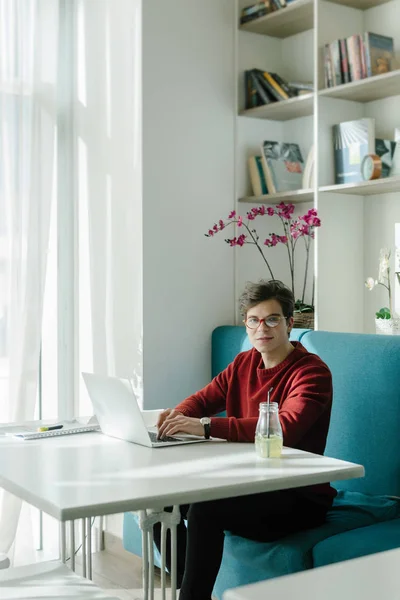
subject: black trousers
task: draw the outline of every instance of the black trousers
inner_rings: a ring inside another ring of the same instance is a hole
[[[177,583],[180,588],[180,600],[210,600],[212,592],[222,559],[224,540],[224,531],[228,531],[245,538],[265,542],[272,542],[292,533],[318,526],[324,522],[328,508],[296,490],[286,490],[198,503],[181,506],[181,521],[177,529]],[[160,550],[161,525],[157,524],[154,529],[154,537],[156,545]],[[170,571],[170,542],[168,538],[166,561],[167,567]],[[187,529],[183,521],[186,517]]]

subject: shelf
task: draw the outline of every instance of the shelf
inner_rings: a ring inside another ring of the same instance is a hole
[[[392,96],[400,95],[400,70],[396,70],[384,74],[371,77],[358,81],[353,82],[322,90],[319,91],[319,95],[323,97],[330,97],[337,98],[359,102],[368,102],[381,99]]]
[[[309,189],[301,189],[299,190],[282,192],[260,196],[247,196],[240,199],[239,202],[248,203],[275,204],[282,202],[298,203],[312,201],[314,196],[313,190]]]
[[[282,121],[313,115],[313,93],[276,102],[270,104],[252,108],[240,112],[240,116],[262,119],[266,119]]]
[[[239,26],[241,30],[281,38],[285,38],[293,35],[313,28],[313,0],[294,0],[294,2],[288,6],[272,13]]]
[[[387,3],[392,0],[327,0],[333,3],[364,10]]]
[[[318,190],[321,192],[326,192],[355,195],[371,195],[395,192],[400,192],[400,177],[391,177],[387,178],[374,180],[356,183],[352,183],[322,187]]]

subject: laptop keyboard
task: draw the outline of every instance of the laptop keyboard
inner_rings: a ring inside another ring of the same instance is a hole
[[[157,437],[157,433],[149,431],[150,438],[152,443],[158,443],[171,442],[175,442],[180,441],[178,438],[167,436],[162,439],[158,439]]]

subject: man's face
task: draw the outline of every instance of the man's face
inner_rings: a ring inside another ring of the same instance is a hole
[[[259,319],[261,324],[255,329],[246,327],[250,341],[257,350],[263,354],[270,354],[274,352],[282,346],[288,344],[288,335],[293,326],[293,318],[286,320],[279,302],[275,299],[271,299],[260,303],[254,307],[248,310],[246,317],[247,324],[250,324],[252,319]],[[275,322],[280,318],[278,324],[274,327],[270,327],[264,323],[264,319],[268,319],[268,317],[275,318]]]

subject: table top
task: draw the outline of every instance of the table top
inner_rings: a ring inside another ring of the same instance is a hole
[[[362,466],[285,447],[281,459],[260,459],[255,456],[254,444],[217,441],[161,448],[148,448],[106,436],[99,432],[32,440],[23,440],[0,435],[0,486],[32,505],[61,521],[122,512],[231,497],[304,486],[326,482],[364,476],[364,470]]]
[[[400,562],[400,549],[396,549],[338,563],[327,566],[250,585],[231,589],[224,593],[223,600],[264,600],[268,598],[275,600],[286,600],[291,597],[300,600],[336,600],[340,597],[344,600],[375,600],[379,598],[386,600],[398,598],[400,586],[399,566]]]
[[[57,600],[71,598],[82,600],[118,600],[114,597],[110,597],[89,580],[79,576],[66,566],[58,561],[53,561],[7,569],[0,571],[0,597],[4,600]]]

